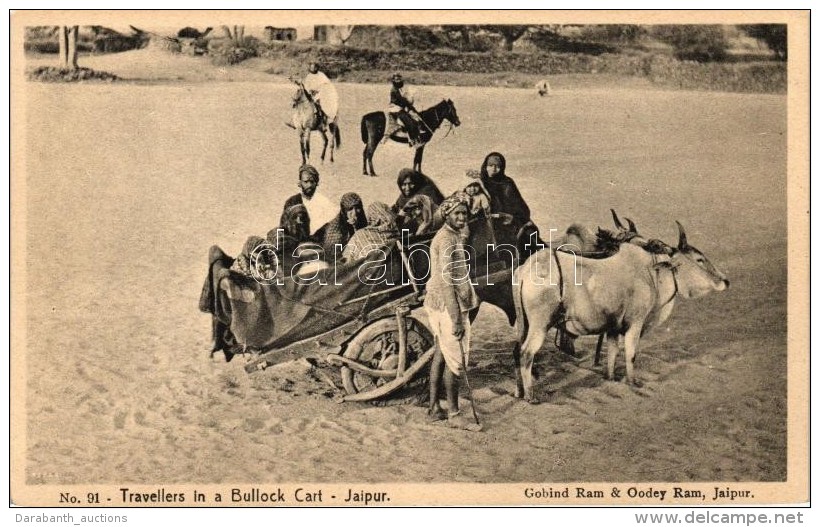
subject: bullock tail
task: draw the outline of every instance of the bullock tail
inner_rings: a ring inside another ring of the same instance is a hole
[[[524,397],[524,386],[521,371],[521,349],[525,340],[528,330],[528,320],[523,305],[522,291],[523,285],[520,280],[522,274],[519,268],[514,271],[512,283],[513,290],[512,293],[516,316],[515,321],[515,327],[518,339],[512,351],[516,381],[515,397],[520,398]]]
[[[523,284],[521,283],[520,268],[513,272],[520,275],[518,276],[514,276],[513,285],[513,298],[516,318],[515,319],[515,327],[518,340],[518,346],[522,345],[527,335],[528,329],[528,320],[524,309],[522,296]]]

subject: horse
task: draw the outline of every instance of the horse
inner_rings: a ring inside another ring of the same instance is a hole
[[[415,149],[413,169],[420,172],[425,144],[426,144],[445,119],[455,126],[460,126],[460,121],[454,104],[449,98],[435,105],[418,113],[422,121],[419,125],[420,140]],[[377,176],[374,169],[372,159],[375,151],[382,140],[386,129],[387,115],[383,112],[378,111],[366,114],[361,120],[361,134],[365,147],[363,153],[363,175]],[[409,143],[406,132],[399,130],[390,135],[389,139],[399,143]]]
[[[332,122],[327,122],[327,116],[321,111],[313,97],[309,94],[302,84],[297,81],[298,90],[293,97],[294,114],[291,122],[284,124],[295,129],[299,134],[302,164],[306,164],[310,154],[310,136],[312,131],[317,131],[321,133],[323,141],[323,148],[320,160],[324,161],[328,146],[330,143],[330,161],[334,163],[334,150],[341,147],[341,137],[339,128],[335,118]],[[330,133],[330,142],[327,138]]]

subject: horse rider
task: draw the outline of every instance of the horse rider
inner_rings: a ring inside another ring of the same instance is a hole
[[[328,123],[334,122],[338,109],[338,103],[335,88],[325,73],[321,71],[317,62],[311,61],[308,68],[309,72],[302,81],[302,85],[307,94],[311,97],[316,104],[318,111],[326,118]]]
[[[394,133],[403,127],[408,135],[408,143],[411,147],[415,146],[418,141],[419,135],[419,128],[415,117],[418,113],[413,105],[414,101],[414,97],[410,88],[404,84],[401,74],[395,73],[391,79],[392,87],[390,93],[390,105],[388,109],[388,123],[383,142],[384,142]]]

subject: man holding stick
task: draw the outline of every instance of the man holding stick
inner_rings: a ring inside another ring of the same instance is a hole
[[[478,307],[479,300],[470,281],[469,270],[469,256],[463,245],[467,235],[466,226],[469,213],[469,196],[461,191],[444,200],[440,206],[446,224],[435,234],[430,247],[430,278],[426,286],[425,308],[427,312],[430,326],[436,341],[436,350],[431,368],[430,381],[430,399],[429,416],[432,421],[447,419],[449,426],[477,432],[481,427],[473,405],[473,421],[460,411],[458,399],[460,377],[464,374],[466,381],[466,370],[470,347],[470,329],[469,312]],[[439,403],[440,384],[443,379],[449,412],[445,412]],[[472,393],[470,399],[472,405]]]

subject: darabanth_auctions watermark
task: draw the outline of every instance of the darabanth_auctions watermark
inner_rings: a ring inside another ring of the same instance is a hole
[[[299,285],[341,285],[339,270],[344,269],[343,277],[351,276],[351,267],[356,266],[356,275],[361,284],[393,286],[424,282],[430,277],[430,253],[428,244],[412,241],[410,231],[404,228],[398,241],[402,248],[403,256],[399,258],[393,257],[394,245],[369,244],[364,246],[352,257],[342,257],[344,245],[335,243],[332,259],[316,243],[302,243],[289,252],[285,253],[285,232],[277,228],[275,242],[267,241],[256,246],[249,256],[250,276],[261,285],[284,285],[286,278]],[[452,245],[442,252],[451,261],[442,268],[442,276],[448,283],[455,284],[468,282],[477,287],[479,275],[472,269],[485,269],[485,279],[490,286],[490,262],[509,263],[509,269],[516,269],[524,260],[515,245],[488,243],[483,248],[465,244]],[[571,285],[582,285],[577,270],[577,254],[582,248],[572,243],[553,244],[552,233],[559,229],[549,229],[549,243],[539,241],[538,232],[532,232],[529,241],[522,246],[528,255],[549,247],[573,256]],[[536,259],[530,269],[531,281],[537,285],[559,285],[564,275],[552,257],[546,270],[540,268]],[[520,277],[513,272],[512,283],[517,284]]]

